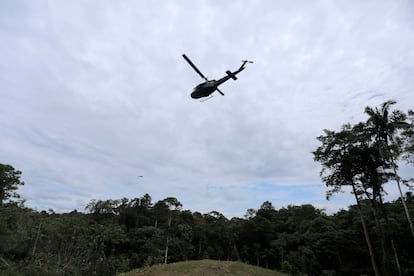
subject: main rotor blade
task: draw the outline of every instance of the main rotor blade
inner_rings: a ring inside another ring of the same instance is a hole
[[[191,66],[203,79],[208,80],[201,72],[192,62],[185,54],[182,55],[183,57]]]
[[[216,89],[223,97],[224,95],[224,93],[217,88]]]

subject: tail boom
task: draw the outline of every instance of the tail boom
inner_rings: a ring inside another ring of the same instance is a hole
[[[235,74],[228,70],[227,69],[226,73],[228,76],[234,80],[237,80],[237,78]]]

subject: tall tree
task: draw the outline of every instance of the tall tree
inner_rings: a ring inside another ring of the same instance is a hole
[[[172,218],[172,212],[175,211],[181,210],[182,206],[182,204],[174,197],[168,197],[162,201],[168,208],[170,212],[169,213],[168,226],[167,231],[166,246],[165,250],[164,263],[167,264],[168,262],[168,254],[170,239],[172,237],[170,237]]]
[[[389,229],[385,228],[389,223],[383,199],[385,193],[384,186],[391,178],[396,181],[413,237],[414,230],[404,198],[401,187],[401,180],[398,174],[398,166],[397,162],[405,151],[410,152],[410,140],[413,136],[413,124],[407,121],[407,116],[404,112],[397,110],[390,111],[390,107],[396,103],[395,101],[386,101],[379,108],[365,107],[365,113],[369,116],[366,122],[360,123],[353,126],[349,124],[345,125],[340,132],[325,131],[326,135],[318,138],[323,144],[314,153],[315,160],[321,162],[323,166],[321,176],[325,183],[332,188],[328,193],[328,197],[341,190],[343,186],[350,185],[358,206],[361,206],[360,201],[365,198],[369,200],[375,223],[381,243],[383,271],[387,273],[391,272],[389,253],[389,248],[393,247],[396,264],[398,261],[393,240],[389,243]],[[365,229],[364,220],[361,213],[361,221]],[[380,223],[381,219],[385,219],[386,224]],[[409,119],[414,115],[410,110]]]
[[[19,185],[25,185],[23,184],[25,183],[20,180],[21,172],[17,170],[15,170],[11,165],[1,164],[0,162],[0,207],[4,205],[6,201],[9,201],[15,199],[20,199],[20,195],[15,191],[17,190]]]
[[[401,187],[401,180],[397,172],[398,168],[397,161],[403,153],[404,149],[404,143],[407,137],[405,134],[412,133],[413,126],[407,120],[407,116],[404,112],[397,110],[390,111],[390,107],[397,102],[390,100],[383,103],[380,108],[365,107],[365,112],[369,117],[367,121],[367,128],[377,146],[380,156],[390,163],[398,189],[400,193],[406,216],[410,226],[411,232],[414,238],[414,229]]]
[[[361,137],[356,131],[360,126],[353,127],[349,124],[345,124],[340,132],[324,130],[325,135],[317,138],[322,144],[314,153],[314,159],[322,164],[321,176],[327,187],[331,188],[327,193],[327,200],[336,193],[341,192],[345,186],[351,186],[358,208],[368,249],[370,254],[371,262],[375,275],[379,275],[379,271],[377,266],[371,241],[362,211],[361,202],[361,196],[364,190],[363,187],[364,181],[367,176],[365,168],[361,166],[365,159],[363,144],[360,139]]]

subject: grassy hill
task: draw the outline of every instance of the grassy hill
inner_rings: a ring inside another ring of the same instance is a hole
[[[285,276],[286,274],[238,262],[207,260],[199,260],[197,261],[190,261],[174,263],[165,265],[163,264],[157,265],[120,274],[119,276],[148,276],[152,275],[171,276],[179,276],[202,275],[206,276],[221,275],[235,275],[280,276]]]

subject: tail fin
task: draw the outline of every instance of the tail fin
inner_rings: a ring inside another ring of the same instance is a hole
[[[231,71],[227,70],[226,72],[228,76],[230,76],[233,80],[237,80],[237,76],[236,78],[235,73],[234,75]]]

